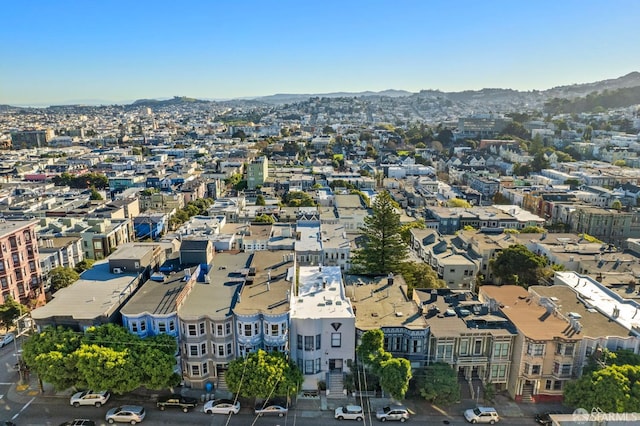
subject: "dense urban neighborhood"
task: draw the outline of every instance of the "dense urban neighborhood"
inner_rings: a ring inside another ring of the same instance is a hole
[[[632,73],[619,79],[529,93],[497,89],[466,93],[392,91],[359,95],[277,96],[251,100],[207,101],[183,97],[104,106],[65,105],[42,108],[0,106],[0,324],[12,338],[1,343],[15,349],[18,380],[27,384],[33,377],[58,391],[85,390],[72,405],[103,405],[112,397],[144,389],[160,393],[156,407],[228,415],[241,413],[240,401],[252,400],[251,414],[284,416],[301,399],[335,400],[335,419],[407,421],[412,414],[405,400],[415,399],[446,407],[467,398],[491,407],[498,396],[530,405],[550,403],[606,413],[640,413],[640,96],[640,74]],[[142,421],[148,413],[142,407],[123,405],[108,411],[105,421]],[[463,413],[469,422],[498,422],[500,409]],[[371,410],[361,398],[384,397],[406,404]]]

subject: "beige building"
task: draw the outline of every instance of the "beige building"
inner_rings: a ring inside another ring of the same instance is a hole
[[[582,325],[577,321],[568,319],[559,313],[551,299],[542,297],[519,286],[511,285],[496,286],[486,285],[479,288],[479,300],[484,303],[488,303],[491,312],[501,312],[516,328],[517,334],[512,355],[511,372],[507,385],[507,390],[510,396],[517,401],[540,402],[562,401],[564,388],[567,382],[576,378],[580,373],[576,355],[582,336],[581,331]]]

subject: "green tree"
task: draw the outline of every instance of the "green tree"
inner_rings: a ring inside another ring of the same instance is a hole
[[[496,258],[491,261],[490,265],[495,276],[506,282],[512,281],[513,283],[527,287],[530,285],[537,285],[543,269],[547,263],[547,259],[532,252],[525,246],[520,244],[516,244],[501,251]]]
[[[459,198],[452,198],[447,201],[447,206],[450,207],[470,208],[471,204],[467,201]]]
[[[408,389],[410,380],[412,376],[412,371],[410,362],[407,359],[394,357],[381,363],[380,383],[382,388],[390,394],[394,399],[399,400],[403,399]]]
[[[225,377],[229,390],[233,393],[245,397],[269,398],[275,396],[284,396],[294,394],[300,387],[303,377],[297,366],[286,359],[283,353],[276,352],[268,353],[261,349],[249,354],[244,358],[238,358],[230,362]]]
[[[622,204],[620,200],[617,199],[612,202],[611,207],[612,209],[620,211],[622,208]]]
[[[272,224],[276,222],[276,221],[273,216],[265,214],[261,214],[263,215],[256,216],[253,222],[258,223]]]
[[[411,240],[411,229],[425,229],[426,227],[424,219],[419,219],[412,222],[406,223],[401,225],[400,232],[402,240],[405,244],[409,245]]]
[[[379,329],[373,329],[365,332],[362,336],[360,345],[356,349],[356,353],[358,357],[364,364],[372,369],[374,373],[379,374],[382,364],[392,358],[392,354],[384,350],[384,333]]]
[[[541,227],[535,226],[528,226],[519,231],[521,234],[538,233],[544,233],[545,231],[545,229]]]
[[[603,411],[616,413],[629,412],[635,412],[640,405],[640,365],[611,365],[589,374],[585,374],[576,381],[567,383],[564,391],[565,402],[572,406],[583,407],[597,407]]]
[[[541,171],[542,169],[546,169],[550,167],[549,161],[545,158],[544,153],[540,152],[535,154],[533,159],[530,164],[530,167],[532,171],[537,172]]]
[[[501,193],[500,192],[496,192],[493,197],[493,203],[497,205],[508,205],[512,204],[511,200],[506,197]]]
[[[54,292],[62,288],[69,286],[80,278],[79,274],[73,269],[68,267],[59,266],[55,268],[50,271],[51,288]]]
[[[438,278],[437,274],[430,265],[422,262],[405,262],[402,266],[402,275],[410,291],[417,288],[443,288],[447,286],[444,281]]]
[[[262,194],[258,194],[256,198],[256,205],[259,206],[264,206],[266,205],[266,201],[264,196]]]
[[[174,371],[176,363],[175,356],[177,346],[174,338],[165,334],[143,339],[124,328],[113,324],[88,328],[84,334],[62,327],[47,327],[43,331],[32,336],[23,344],[23,357],[28,366],[38,374],[39,378],[54,385],[55,389],[66,389],[72,386],[109,389],[116,393],[129,392],[141,386],[153,389],[167,388],[178,383],[180,378]]]
[[[460,400],[460,387],[456,373],[450,365],[445,363],[434,363],[424,368],[423,372],[417,376],[416,386],[419,391],[420,395],[428,401],[435,404],[449,405]]]
[[[75,271],[79,274],[80,274],[86,270],[90,269],[92,268],[95,261],[91,259],[84,259],[76,264],[74,268]]]
[[[387,191],[383,191],[376,198],[372,208],[372,214],[364,219],[365,226],[359,229],[364,238],[363,246],[356,251],[352,260],[353,270],[366,275],[383,275],[400,271],[402,263],[406,257],[408,249],[400,234],[401,229],[400,216],[396,211],[390,195]]]
[[[284,198],[284,202],[290,207],[311,207],[315,206],[315,203],[310,195],[305,192],[297,191],[290,191],[285,194]]]
[[[27,312],[27,306],[22,305],[11,297],[11,295],[8,295],[4,303],[0,307],[0,326],[8,330],[13,324],[16,319],[20,317],[23,313]]]
[[[104,200],[103,196],[94,188],[91,188],[90,196],[89,199],[92,200]]]

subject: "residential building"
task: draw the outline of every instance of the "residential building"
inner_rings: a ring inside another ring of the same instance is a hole
[[[493,313],[469,292],[460,292],[443,289],[415,289],[413,298],[420,306],[429,329],[428,364],[439,362],[447,363],[477,392],[487,384],[492,383],[498,391],[506,389],[512,371],[511,361],[516,335],[515,327],[501,314]]]
[[[253,255],[245,282],[239,293],[238,300],[233,309],[235,315],[236,349],[236,356],[244,356],[259,349],[283,352],[289,349],[290,305],[292,290],[295,286],[296,274],[295,256],[289,251],[257,251]]]
[[[236,253],[220,253],[216,255],[217,267],[211,268],[202,282],[196,282],[191,291],[183,300],[179,307],[181,367],[185,384],[193,388],[204,389],[207,383],[213,383],[216,389],[224,385],[224,374],[230,361],[236,358],[237,353],[236,330],[233,312],[236,303],[240,302],[240,292],[249,276],[252,254],[234,252]]]
[[[260,186],[262,186],[269,175],[268,170],[268,161],[267,157],[263,156],[253,160],[248,164],[247,169],[247,184],[249,190],[254,190]]]
[[[317,389],[319,381],[325,380],[328,373],[341,382],[342,375],[350,371],[350,365],[355,356],[355,314],[350,300],[346,296],[341,269],[336,266],[301,266],[298,271],[299,281],[296,286],[292,286],[294,293],[291,299],[291,309],[290,358],[295,362],[304,374],[302,389]]]
[[[37,221],[21,220],[10,220],[0,219],[0,286],[2,293],[2,304],[10,297],[26,305],[30,299],[42,299],[44,295],[38,243],[35,232]]]
[[[82,239],[77,236],[73,237],[49,237],[38,240],[41,270],[43,275],[47,275],[52,269],[61,266],[71,268],[75,268],[76,264],[84,260],[84,252],[82,249]]]
[[[364,333],[370,330],[380,329],[384,334],[384,349],[389,352],[395,357],[403,357],[411,362],[412,367],[417,368],[426,365],[429,335],[429,327],[419,304],[408,296],[406,283],[401,275],[385,277],[369,278],[359,276],[346,276],[346,294],[352,302],[355,318],[356,335],[358,342]]]
[[[537,296],[520,286],[510,285],[497,286],[485,285],[479,288],[479,301],[488,304],[490,313],[501,313],[515,326],[517,334],[512,355],[511,373],[506,387],[509,396],[517,401],[542,402],[562,402],[564,388],[569,381],[578,377],[580,371],[576,349],[580,346],[582,326],[579,321],[571,320],[559,315],[555,305],[551,299]]]
[[[47,326],[65,326],[77,331],[82,331],[89,327],[120,322],[120,309],[144,280],[141,274],[124,272],[115,274],[110,271],[109,262],[105,260],[101,262],[96,262],[92,268],[82,273],[80,280],[56,292],[52,300],[45,305],[31,311],[31,316],[37,328],[41,329]]]

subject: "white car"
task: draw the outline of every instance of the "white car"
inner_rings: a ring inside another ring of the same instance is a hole
[[[5,346],[10,343],[14,341],[15,337],[13,333],[6,333],[8,334],[0,335],[0,348]]]
[[[343,419],[351,420],[355,420],[361,422],[364,415],[362,407],[357,405],[345,405],[347,406],[335,408],[334,417],[339,420],[345,420]]]
[[[477,407],[473,409],[469,409],[464,412],[464,416],[467,421],[474,424],[477,423],[488,423],[492,425],[500,420],[499,416],[494,408],[490,407]]]
[[[86,390],[88,391],[78,392],[72,395],[70,399],[70,405],[77,407],[84,405],[92,405],[96,407],[99,407],[103,405],[108,401],[110,397],[110,393],[107,391],[100,391]]]
[[[204,406],[204,414],[222,414],[226,415],[231,414],[238,414],[241,407],[240,402],[227,399],[221,399],[217,400],[208,401]]]

